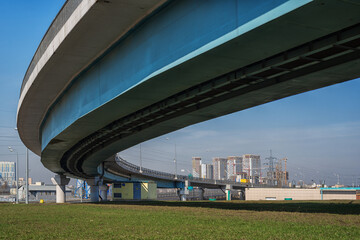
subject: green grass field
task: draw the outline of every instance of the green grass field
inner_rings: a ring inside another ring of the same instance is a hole
[[[280,201],[272,202],[250,202],[239,201],[225,202],[221,201],[213,202],[162,202],[114,202],[103,204],[65,204],[61,205],[51,204],[0,204],[0,239],[360,239],[360,201],[332,201],[312,202]]]

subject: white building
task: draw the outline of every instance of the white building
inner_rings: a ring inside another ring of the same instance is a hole
[[[192,157],[192,173],[193,177],[201,177],[201,163],[202,165],[201,157]]]
[[[206,168],[207,164],[203,164],[203,162],[200,166],[201,169],[200,170],[201,175],[199,176],[202,178],[207,178],[207,169]]]
[[[4,181],[2,182],[6,182],[10,185],[11,185],[15,184],[16,179],[15,170],[15,163],[13,162],[0,162],[0,180]]]
[[[215,157],[217,158],[213,158],[213,169],[214,179],[218,180],[222,180],[227,179],[226,169],[227,167],[227,159],[225,158]]]
[[[259,155],[258,155],[247,154],[243,155],[243,171],[247,174],[248,180],[249,178],[250,183],[258,184],[260,180],[261,174],[261,160]]]
[[[209,179],[214,179],[214,172],[213,168],[214,169],[212,164],[206,164],[206,178]]]

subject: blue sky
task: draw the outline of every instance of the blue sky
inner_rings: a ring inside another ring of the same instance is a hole
[[[173,172],[174,142],[177,146],[178,169],[191,169],[191,156],[202,156],[205,162],[211,162],[211,157],[220,156],[241,155],[247,153],[260,154],[263,161],[268,155],[271,148],[275,156],[279,158],[287,157],[290,174],[290,179],[303,180],[307,182],[325,179],[326,183],[333,184],[336,179],[335,174],[339,174],[341,183],[351,184],[356,176],[360,178],[360,79],[350,81],[298,95],[185,128],[176,132],[155,139],[142,144],[143,154],[143,166]],[[19,1],[0,1],[0,22],[1,28],[0,53],[0,161],[15,161],[15,155],[7,150],[9,145],[17,149],[20,155],[20,177],[24,176],[25,148],[20,141],[14,128],[16,124],[16,112],[21,82],[28,66],[44,34],[65,1],[35,0],[31,1],[21,0]],[[30,174],[34,179],[49,182],[53,174],[44,168],[36,155],[30,153]],[[121,153],[128,160],[135,163],[139,163],[139,146],[135,146]]]
[[[16,113],[21,83],[30,62],[43,36],[46,32],[52,21],[62,6],[65,1],[31,0],[33,1],[21,0],[19,1],[0,1],[0,27],[1,31],[0,44],[0,143],[0,161],[15,161],[16,157],[14,153],[10,153],[8,149],[9,145],[18,151],[20,163],[19,165],[20,177],[24,177],[25,173],[25,148],[20,141],[14,128],[16,125]],[[39,181],[42,180],[49,182],[53,174],[42,166],[38,157],[34,154],[30,154],[30,176]]]

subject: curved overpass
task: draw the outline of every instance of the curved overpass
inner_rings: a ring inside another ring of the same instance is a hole
[[[330,0],[217,1],[135,0],[68,0],[53,22],[38,48],[24,78],[18,108],[17,121],[20,137],[26,146],[41,157],[42,163],[53,172],[87,179],[99,176],[98,166],[115,153],[144,141],[187,126],[289,96],[359,77],[360,15],[360,4],[356,1]],[[109,170],[116,169],[114,164]]]

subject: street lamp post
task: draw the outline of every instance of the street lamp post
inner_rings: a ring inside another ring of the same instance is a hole
[[[27,147],[26,149],[26,194],[25,203],[28,204],[29,202],[29,180],[28,182],[29,178],[29,152]]]
[[[28,154],[29,156],[28,148],[26,148],[26,194],[25,203],[28,204],[29,202],[29,184],[28,180],[29,176],[29,159]],[[15,131],[18,131],[18,128],[14,128]]]
[[[141,142],[140,144],[140,168],[139,172],[142,173],[143,172],[142,169],[142,155]]]
[[[16,160],[15,173],[16,189],[16,202],[18,205],[19,201],[18,186],[18,151],[17,151],[11,147],[9,146],[8,148],[10,152],[16,152]]]
[[[176,142],[174,142],[174,158],[175,172],[175,179],[177,179],[177,161],[176,156],[177,158],[176,149]],[[166,140],[171,140],[168,138],[166,138]]]
[[[338,173],[334,173],[334,174],[337,178],[337,185],[340,185],[340,175]]]
[[[174,157],[175,171],[175,179],[177,179],[177,166],[176,151],[176,142],[174,145]]]

